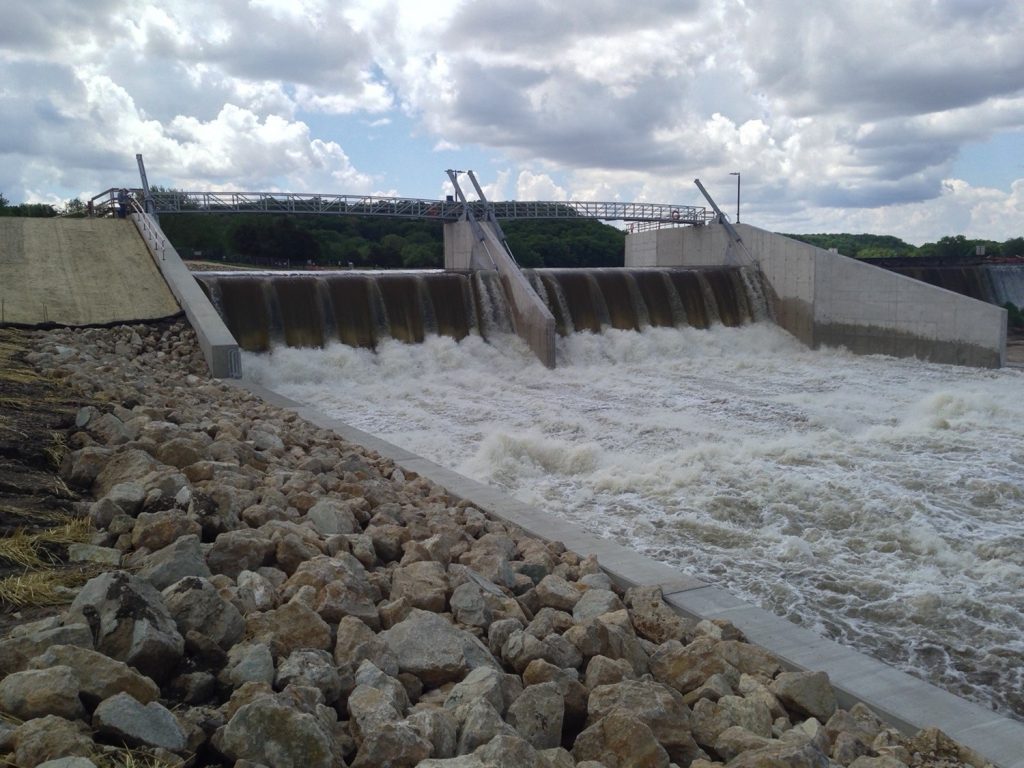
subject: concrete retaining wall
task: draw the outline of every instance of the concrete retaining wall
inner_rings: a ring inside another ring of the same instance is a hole
[[[1006,313],[1004,309],[745,224],[735,226],[746,247],[761,266],[767,282],[777,323],[809,346],[842,346],[858,353],[916,357],[935,362],[998,368],[1006,362]],[[724,264],[730,240],[724,226],[712,225],[629,234],[626,245],[626,266],[715,266]]]
[[[153,218],[145,213],[134,213],[130,214],[163,277],[197,335],[203,353],[212,375],[218,378],[240,378],[242,374],[239,349],[236,341],[199,285]]]

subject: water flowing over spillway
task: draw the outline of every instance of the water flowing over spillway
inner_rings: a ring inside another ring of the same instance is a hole
[[[488,344],[472,333],[461,340],[429,334],[421,345],[382,340],[375,351],[332,343],[318,350],[277,347],[269,354],[244,356],[245,370],[267,386],[539,507],[601,533],[790,619],[1007,714],[1024,717],[1024,375],[1018,370],[981,370],[833,351],[810,351],[768,322],[731,328],[715,322],[709,329],[646,327],[640,332],[613,329],[559,338],[559,368],[546,370],[515,337],[493,333]]]
[[[471,334],[487,338],[512,331],[510,310],[503,285],[496,272],[459,273],[435,271],[334,272],[306,273],[198,273],[197,277],[243,350],[264,351],[274,346],[321,347],[336,341],[352,346],[371,348],[388,339],[417,343],[433,333],[460,340]],[[527,270],[524,275],[555,317],[559,335],[583,331],[599,332],[604,328],[639,330],[648,326],[706,328],[713,323],[736,326],[763,318],[767,313],[758,273],[731,267],[687,269],[557,269]]]
[[[945,289],[983,301],[999,305],[1011,303],[1018,307],[1024,306],[1024,265],[1017,264],[953,265],[939,265],[913,266],[905,264],[890,269],[897,272]]]

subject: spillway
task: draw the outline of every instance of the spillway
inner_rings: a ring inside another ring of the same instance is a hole
[[[1024,265],[1014,264],[942,265],[926,265],[916,266],[903,261],[897,266],[882,265],[896,272],[957,293],[1001,306],[1011,303],[1019,308],[1024,306]]]
[[[467,273],[419,271],[415,272],[201,273],[195,275],[243,350],[262,352],[277,346],[321,348],[334,341],[355,347],[374,348],[387,339],[419,344],[433,334],[461,340],[472,334],[486,339],[512,330],[508,299],[500,277],[494,272]],[[767,311],[757,274],[736,267],[692,269],[553,269],[525,270],[526,277],[554,315],[560,336],[585,331],[600,333],[603,329],[638,330],[648,327],[707,328],[717,323],[734,327],[766,318]]]

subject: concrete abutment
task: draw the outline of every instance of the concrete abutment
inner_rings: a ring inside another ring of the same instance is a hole
[[[749,225],[740,224],[735,227],[745,245],[762,269],[777,324],[811,347],[842,346],[856,353],[915,357],[933,362],[984,367],[1001,367],[1006,361],[1006,311],[1002,308],[955,293]],[[724,226],[714,224],[702,227],[675,228],[628,234],[626,244],[626,267],[717,266],[724,264],[731,240]]]

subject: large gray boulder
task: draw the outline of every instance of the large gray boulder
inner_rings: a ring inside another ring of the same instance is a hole
[[[364,660],[368,660],[387,674],[394,677],[399,674],[398,662],[393,653],[382,639],[360,619],[352,616],[346,616],[338,624],[336,633],[337,637],[334,653],[334,659],[337,664],[356,667]]]
[[[406,720],[421,736],[429,741],[432,746],[431,755],[437,758],[446,758],[454,756],[457,748],[458,724],[453,716],[447,711],[436,709],[422,709],[410,714]]]
[[[160,690],[153,680],[139,673],[123,662],[112,659],[105,655],[91,650],[70,645],[55,645],[31,660],[30,666],[37,669],[48,669],[59,665],[71,668],[77,676],[80,694],[87,704],[94,706],[103,700],[122,692],[127,693],[143,704],[156,700],[160,694]]]
[[[670,608],[663,600],[661,588],[656,586],[638,586],[626,591],[626,603],[629,607],[630,618],[637,634],[646,639],[659,645],[670,640],[685,642],[693,635],[696,622],[682,617]]]
[[[544,577],[536,587],[537,596],[542,606],[571,612],[576,604],[582,597],[583,592],[572,583],[561,577],[553,574]]]
[[[74,671],[68,666],[55,666],[48,669],[29,670],[11,674],[0,681],[0,710],[22,721],[51,715],[55,715],[69,720],[85,719],[86,713],[79,696],[79,681]]]
[[[639,718],[650,728],[655,737],[668,753],[673,762],[685,765],[704,754],[697,745],[692,735],[691,713],[678,692],[662,684],[652,681],[627,680],[616,684],[598,686],[591,693],[588,703],[589,722],[593,723],[616,712],[625,713]]]
[[[347,667],[338,668],[333,662],[331,654],[324,650],[310,649],[295,650],[280,662],[274,680],[276,689],[281,690],[290,685],[308,686],[320,690],[324,697],[325,703],[330,706],[337,702],[344,689],[350,690],[354,687],[352,677]]]
[[[836,699],[834,691],[831,686],[826,672],[786,672],[779,674],[769,687],[784,705],[798,714],[814,717],[821,722],[827,722],[836,710]]]
[[[251,640],[268,644],[275,658],[286,657],[296,650],[303,649],[313,649],[328,650],[331,644],[331,628],[316,612],[299,602],[290,602],[277,609],[258,614],[251,614],[246,617],[246,634]]]
[[[162,465],[146,452],[139,449],[130,449],[117,451],[109,458],[95,477],[92,487],[92,493],[95,498],[102,498],[116,485],[141,479]]]
[[[492,740],[495,736],[504,735],[517,735],[515,729],[503,720],[498,711],[485,699],[479,699],[466,707],[464,719],[461,724],[460,733],[457,745],[457,753],[461,755],[469,753]]]
[[[575,622],[580,623],[608,613],[621,610],[626,607],[614,592],[604,589],[588,589],[580,598],[572,609],[573,618]]]
[[[162,510],[154,512],[143,512],[138,515],[131,536],[132,546],[136,549],[144,548],[153,551],[161,549],[173,543],[182,537],[188,535],[198,535],[202,532],[199,523],[187,517],[177,510]]]
[[[353,534],[360,530],[350,502],[331,498],[322,498],[306,513],[306,518],[313,526],[316,531],[325,537],[338,534]]]
[[[738,670],[718,654],[715,647],[716,641],[710,638],[700,638],[686,646],[675,640],[668,641],[659,646],[649,659],[650,670],[655,679],[685,694],[697,688],[715,674],[724,674],[734,688],[738,683],[740,674]]]
[[[460,585],[454,589],[449,601],[451,610],[457,622],[464,625],[483,629],[491,625],[493,613],[481,587],[475,583],[467,582]]]
[[[379,690],[385,694],[399,713],[405,715],[411,704],[408,691],[403,683],[396,678],[385,673],[370,661],[365,660],[359,664],[353,677],[354,684],[360,686],[367,686]]]
[[[801,744],[774,743],[740,753],[729,762],[729,768],[764,768],[764,766],[784,766],[788,768],[830,768],[835,764],[813,743],[809,742]],[[849,768],[896,768],[905,764],[891,757],[887,762],[884,758],[879,758],[880,762],[872,766],[869,761],[859,765],[856,759]]]
[[[540,750],[558,747],[561,743],[562,729],[565,712],[564,700],[556,683],[549,682],[527,687],[508,709],[507,721],[515,728],[519,735],[535,748]]]
[[[251,529],[228,530],[217,536],[211,549],[207,555],[207,565],[213,573],[224,574],[234,579],[244,570],[256,571],[261,566],[269,564],[276,551],[276,544],[259,531]]]
[[[205,578],[189,576],[163,590],[164,601],[182,636],[191,631],[199,631],[225,649],[229,648],[241,638],[245,628],[245,621],[236,607],[222,597],[216,587]]]
[[[212,741],[215,748],[230,760],[238,761],[243,760],[276,768],[332,768],[336,763],[331,736],[317,717],[290,707],[269,696],[260,698],[239,708],[227,724],[216,732]]]
[[[49,760],[65,757],[78,756],[84,757],[94,755],[96,749],[86,725],[78,721],[70,721],[54,715],[28,720],[18,727],[14,736],[15,747],[14,761],[17,766],[36,766]]]
[[[614,712],[590,726],[578,735],[571,751],[577,762],[592,760],[610,766],[634,766],[646,768],[668,768],[670,761],[668,754],[658,741],[650,728],[636,716],[618,712]]]
[[[376,604],[381,598],[380,592],[369,577],[363,565],[352,555],[342,552],[333,557],[317,556],[299,564],[282,588],[281,592],[285,599],[289,599],[300,589],[306,586],[312,587],[317,591],[313,607],[324,620],[334,624],[346,616],[356,616],[374,630],[379,629],[379,618]]]
[[[172,713],[156,701],[144,705],[126,693],[120,693],[101,702],[93,714],[93,726],[97,733],[128,745],[162,748],[175,752],[184,750],[187,744],[185,733]]]
[[[393,699],[387,692],[368,685],[357,685],[347,700],[347,707],[350,718],[350,726],[357,744],[361,744],[365,739],[388,724],[400,720],[403,713],[396,707]]]
[[[158,681],[166,679],[177,665],[184,651],[184,641],[159,592],[147,582],[122,571],[102,574],[86,583],[68,610],[68,620],[86,623],[92,628],[96,649],[112,658],[123,661],[139,670],[143,674]]]
[[[162,590],[186,577],[208,578],[212,575],[203,555],[199,535],[185,535],[163,548],[145,557],[137,576],[147,581],[157,589]]]
[[[444,708],[452,712],[457,721],[462,721],[469,706],[482,699],[487,701],[500,714],[504,714],[507,708],[504,690],[504,674],[494,667],[482,666],[472,670],[459,682],[452,687],[444,701]]]
[[[103,498],[117,505],[124,513],[134,517],[138,514],[145,500],[146,492],[142,485],[133,481],[115,484]]]
[[[265,643],[255,642],[237,644],[229,650],[227,663],[220,672],[218,678],[222,684],[231,688],[238,688],[247,683],[262,683],[268,685],[272,684],[275,678],[275,670],[274,659],[269,646]]]
[[[364,737],[350,768],[413,768],[418,765],[431,754],[432,744],[407,722],[388,722]]]
[[[88,487],[92,485],[113,454],[113,449],[99,446],[88,446],[72,452],[63,460],[60,472],[61,476],[71,484],[80,487]]]
[[[413,607],[440,613],[445,610],[448,587],[448,578],[444,566],[440,563],[429,561],[421,561],[398,567],[393,571],[390,598],[396,600],[405,597]]]
[[[482,666],[488,666],[500,669],[499,665],[486,647],[473,635],[456,627],[444,618],[431,612],[413,609],[408,617],[380,635],[397,660],[401,671],[416,675],[426,686],[437,686],[460,680],[472,669]]]
[[[93,645],[93,637],[88,624],[84,622],[59,625],[55,623],[44,622],[33,625],[28,625],[17,628],[10,636],[0,641],[0,679],[12,672],[25,669],[29,661],[53,645],[72,645],[91,649]]]

